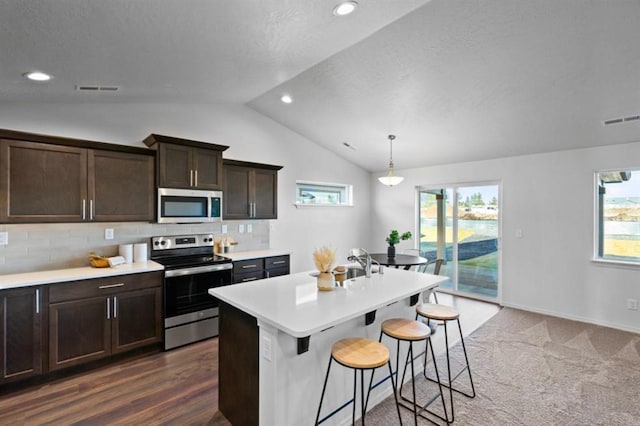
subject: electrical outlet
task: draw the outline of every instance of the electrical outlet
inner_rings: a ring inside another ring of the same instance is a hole
[[[264,358],[269,361],[271,361],[272,357],[272,348],[271,339],[268,337],[264,336],[263,339],[262,352],[263,358]]]
[[[106,228],[105,231],[105,240],[110,240],[114,239],[114,229],[110,228]]]
[[[638,310],[638,304],[637,299],[633,299],[629,298],[628,300],[627,298],[627,309],[632,310]]]
[[[247,233],[252,233],[252,224],[247,224]]]
[[[0,232],[0,245],[8,245],[8,232]]]
[[[223,234],[227,234],[228,232],[228,226],[226,225],[222,225],[221,228],[221,233]]]
[[[240,233],[244,233],[245,231],[245,225],[243,224],[239,224],[238,227],[238,232]]]

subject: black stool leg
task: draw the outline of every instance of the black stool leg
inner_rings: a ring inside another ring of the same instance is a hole
[[[432,356],[437,381],[439,388],[440,393],[440,397],[443,407],[444,417],[441,416],[429,410],[428,411],[432,414],[449,424],[448,414],[444,397],[443,388],[442,390],[443,385],[441,383],[437,366],[436,359],[431,339],[429,337],[428,341],[428,345]],[[428,352],[426,347],[425,349],[425,362],[423,372],[424,376],[428,379],[426,375],[426,368]]]
[[[465,358],[466,366],[468,373],[472,391],[472,395],[463,394],[466,396],[473,398],[476,396],[474,384],[472,378],[470,367],[463,335],[462,332],[459,317],[457,320],[459,331],[460,333],[462,346]]]
[[[319,418],[324,395],[325,393],[329,375],[330,369],[333,358],[331,355],[330,358],[324,383],[322,392],[321,394],[321,398],[318,409],[317,416],[315,421],[315,425],[318,425]]]
[[[355,417],[356,405],[357,385],[357,370],[354,369],[353,393],[353,398],[352,421],[352,425],[355,425]]]
[[[394,383],[393,373],[390,361],[388,361],[388,366],[390,375],[392,382],[393,392],[398,416],[400,424],[402,426],[402,420],[401,416],[399,403],[398,401],[396,389],[397,389],[397,377],[396,375],[396,380]]]

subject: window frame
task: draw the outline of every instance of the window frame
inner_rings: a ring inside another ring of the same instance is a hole
[[[353,207],[353,185],[341,183],[323,182],[303,180],[295,180],[295,201],[294,205],[297,207]],[[323,188],[327,192],[335,192],[340,193],[340,198],[342,197],[346,198],[344,202],[302,202],[301,192],[311,187],[322,193]]]
[[[632,177],[636,173],[636,177],[640,176],[640,166],[634,166],[632,167],[622,167],[602,169],[595,170],[593,174],[594,214],[594,232],[592,262],[597,263],[624,266],[636,268],[640,267],[640,255],[635,259],[631,257],[605,257],[604,250],[605,235],[604,232],[604,199],[601,198],[600,187],[601,189],[600,179],[600,175],[604,173],[625,172],[630,172]],[[640,190],[637,196],[640,197]]]

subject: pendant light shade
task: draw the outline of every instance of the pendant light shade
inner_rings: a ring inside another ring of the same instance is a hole
[[[396,185],[400,183],[404,180],[404,177],[394,176],[394,167],[392,155],[392,143],[395,138],[395,135],[389,135],[388,137],[390,144],[390,155],[389,168],[386,176],[379,177],[378,180],[383,184],[388,186],[392,186]]]

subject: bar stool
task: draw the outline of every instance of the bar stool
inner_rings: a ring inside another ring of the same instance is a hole
[[[439,377],[433,349],[430,338],[431,332],[430,328],[426,325],[418,321],[404,318],[392,318],[384,321],[381,326],[380,341],[383,335],[385,335],[396,340],[397,344],[396,353],[396,375],[399,371],[399,364],[400,342],[409,342],[409,348],[403,370],[402,378],[399,382],[396,377],[397,391],[400,397],[404,400],[411,403],[414,416],[414,421],[417,426],[418,408],[416,397],[413,342],[425,341],[425,371],[428,352],[427,344],[430,349],[439,386],[440,398],[444,408],[445,418],[427,408],[437,397],[437,396],[424,405],[420,405],[421,410],[420,415],[426,419],[433,422],[430,418],[421,415],[424,410],[449,423],[446,408],[442,387],[439,382]],[[413,399],[410,400],[402,396],[402,385],[403,385],[408,363],[411,363],[411,376]],[[403,404],[399,404],[409,409],[412,408]]]
[[[451,306],[428,303],[424,303],[416,307],[416,319],[420,316],[425,318],[429,321],[441,321],[444,326],[445,342],[447,365],[448,383],[441,385],[449,389],[451,409],[451,423],[454,419],[453,391],[457,392],[467,397],[474,398],[476,394],[473,382],[463,335],[460,324],[459,317],[459,312]],[[459,331],[465,359],[465,366],[452,379],[449,348],[447,323],[454,320],[457,321]],[[453,383],[465,370],[467,370],[472,392],[469,394],[453,387]],[[424,377],[429,380],[435,382],[432,378],[427,377],[426,372],[426,365],[425,363]]]
[[[355,424],[356,399],[357,379],[357,372],[360,371],[361,398],[361,413],[362,425],[364,426],[365,422],[365,416],[370,388],[367,394],[367,400],[365,403],[364,394],[364,370],[371,370],[372,378],[374,370],[387,364],[391,375],[392,385],[395,391],[395,383],[393,378],[389,356],[389,351],[385,345],[370,339],[357,337],[342,339],[333,344],[331,354],[316,418],[315,425],[320,424],[338,412],[352,402],[353,403],[352,424]],[[320,413],[330,371],[331,365],[333,360],[346,367],[354,370],[354,381],[353,398],[324,418],[319,422]],[[394,396],[400,424],[402,424],[397,398],[394,390]]]

